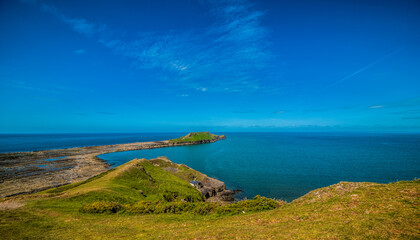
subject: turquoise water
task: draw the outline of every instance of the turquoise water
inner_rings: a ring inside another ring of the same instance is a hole
[[[159,156],[167,156],[176,163],[183,163],[208,175],[224,181],[230,189],[240,189],[244,191],[240,197],[252,197],[257,194],[284,199],[290,201],[316,188],[327,186],[342,181],[364,181],[385,183],[401,180],[411,180],[420,176],[420,134],[375,133],[226,133],[228,139],[209,144],[106,154],[100,156],[115,166],[122,164],[134,158],[153,158]],[[0,152],[32,151],[37,150],[61,148],[148,141],[165,140],[185,135],[185,133],[115,133],[111,134],[0,134]]]
[[[361,181],[385,183],[401,180],[412,180],[420,176],[420,134],[405,134],[339,133],[229,133],[226,140],[208,144],[113,153],[98,156],[112,164],[117,166],[135,158],[154,158],[158,156],[166,156],[176,163],[183,163],[210,176],[224,181],[229,189],[239,189],[243,191],[239,197],[252,197],[258,194],[290,201],[299,197],[314,189],[331,185],[343,181]]]

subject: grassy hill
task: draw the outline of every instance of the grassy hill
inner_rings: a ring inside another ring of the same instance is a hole
[[[137,159],[83,182],[67,185],[30,195],[25,195],[2,199],[0,203],[0,233],[3,239],[114,239],[118,238],[133,239],[230,239],[234,238],[247,239],[367,239],[420,239],[420,215],[419,206],[420,180],[384,184],[344,182],[312,191],[306,195],[290,203],[260,197],[250,200],[227,205],[204,202],[203,196],[187,182],[193,177],[199,181],[203,176],[194,170],[183,165],[170,164],[164,157],[153,160]]]
[[[225,135],[218,135],[212,134],[208,132],[192,132],[194,133],[189,133],[188,135],[175,139],[169,140],[170,143],[184,143],[191,142],[210,141],[208,142],[213,141],[226,138],[225,137]]]
[[[134,160],[86,181],[63,186],[47,190],[38,195],[49,194],[59,194],[61,197],[83,199],[83,202],[102,201],[111,201],[122,204],[129,203],[134,203],[140,201],[150,201],[163,199],[164,192],[178,192],[180,198],[190,198],[196,201],[201,201],[203,196],[186,181],[169,173],[160,167],[155,166],[152,161],[144,159],[134,159]],[[185,169],[178,174],[187,174],[189,169]],[[159,161],[159,158],[154,161]]]

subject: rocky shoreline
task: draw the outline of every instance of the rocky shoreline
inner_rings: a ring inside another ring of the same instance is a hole
[[[202,144],[215,142],[227,138],[223,135],[221,136],[216,136],[211,140],[204,140],[188,142],[170,142],[170,140],[163,141],[143,142],[109,145],[81,147],[77,148],[59,149],[28,152],[4,153],[0,154],[0,198],[15,195],[38,192],[50,188],[85,180],[108,170],[110,165],[96,156],[103,154],[117,152],[159,148]]]
[[[178,164],[174,163],[166,157],[157,157],[159,158],[148,160],[153,164],[160,167],[165,170],[183,179],[188,182],[196,189],[202,194],[207,202],[224,203],[230,203],[234,201],[233,195],[237,192],[226,189],[225,183],[219,180],[210,177],[183,164]],[[184,175],[181,176],[176,174],[183,168],[186,168],[194,172],[194,174]]]

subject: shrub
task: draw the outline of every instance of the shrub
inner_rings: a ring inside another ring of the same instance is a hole
[[[211,203],[202,202],[200,203],[196,203],[195,202],[194,207],[191,212],[195,214],[202,215],[207,215],[213,213],[216,208],[217,210],[218,205]]]
[[[155,212],[155,208],[158,202],[142,201],[135,204],[129,205],[126,207],[125,208],[126,212],[136,214],[150,214]]]
[[[172,202],[172,201],[176,200],[179,195],[179,193],[177,192],[165,191],[163,195],[164,200],[168,202]]]
[[[256,196],[255,196],[253,200],[245,200],[241,201],[231,204],[223,206],[220,206],[216,211],[217,214],[222,215],[231,215],[250,212],[255,212],[267,210],[271,210],[279,207],[285,204],[285,202],[281,201],[277,201],[273,199],[262,197],[258,195]]]
[[[122,208],[122,206],[120,204],[112,202],[95,202],[93,203],[84,205],[80,210],[80,212],[87,213],[115,213],[121,210]]]
[[[165,191],[163,194],[163,199],[167,202],[173,202],[181,200],[182,196],[179,192]],[[205,200],[201,194],[200,195],[193,196],[195,195],[185,195],[183,199],[187,202],[201,202]]]
[[[160,202],[160,203],[156,205],[155,212],[156,214],[165,213],[170,213],[179,214],[187,211],[188,207],[188,203],[182,202],[169,202],[171,203]]]
[[[200,194],[201,195],[196,196],[198,195],[193,196],[195,195],[186,195],[185,197],[185,201],[188,202],[203,202],[205,201],[204,197]]]
[[[252,200],[244,200],[231,204],[222,206],[216,203],[202,202],[191,202],[175,201],[171,192],[167,192],[167,197],[166,201],[161,200],[155,201],[141,201],[134,204],[129,204],[122,206],[114,202],[97,202],[85,205],[80,210],[81,212],[92,213],[115,213],[123,209],[125,213],[138,214],[164,214],[168,213],[177,214],[190,213],[200,215],[207,215],[215,213],[221,215],[231,215],[251,212],[255,212],[274,209],[279,207],[285,204],[285,202],[279,201],[273,199],[257,196]]]

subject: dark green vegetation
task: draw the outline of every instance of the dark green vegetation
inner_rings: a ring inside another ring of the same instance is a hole
[[[258,196],[251,200],[242,201],[227,205],[205,202],[202,195],[186,181],[192,177],[198,180],[204,177],[196,171],[183,165],[175,165],[164,158],[152,160],[135,160],[81,183],[76,183],[44,191],[36,194],[19,196],[3,199],[0,203],[0,233],[3,239],[114,239],[118,238],[135,239],[267,239],[420,239],[420,213],[419,209],[420,181],[416,180],[385,184],[344,182],[316,190],[290,203],[286,203]]]
[[[194,142],[207,141],[209,142],[214,141],[225,138],[225,135],[218,135],[212,134],[208,132],[192,132],[194,133],[189,133],[188,135],[175,139],[169,140],[170,143],[181,143]]]
[[[188,183],[190,179],[204,180],[204,175],[184,165],[174,164],[166,158],[162,157],[153,160],[137,159],[82,182],[67,185],[47,190],[33,196],[43,196],[48,193],[46,198],[39,200],[38,204],[47,204],[62,208],[77,210],[83,213],[106,213],[135,214],[188,213],[204,215],[211,214],[236,214],[244,212],[252,212],[273,209],[278,207],[285,203],[266,198],[257,197],[253,200],[239,202],[225,206],[215,203],[205,202],[203,195]]]
[[[110,202],[102,201],[84,205],[80,208],[80,212],[87,213],[113,213],[144,214],[159,214],[168,213],[179,214],[188,213],[202,215],[216,214],[219,215],[232,215],[249,212],[255,212],[274,209],[286,204],[283,202],[263,197],[257,196],[252,200],[246,200],[227,205],[222,205],[215,203],[196,201],[193,199],[189,199],[182,201],[176,201],[177,192],[166,192],[164,195],[164,200],[152,201],[140,201],[134,204],[130,204],[122,205],[115,202]],[[168,199],[166,199],[165,194],[172,196]]]

